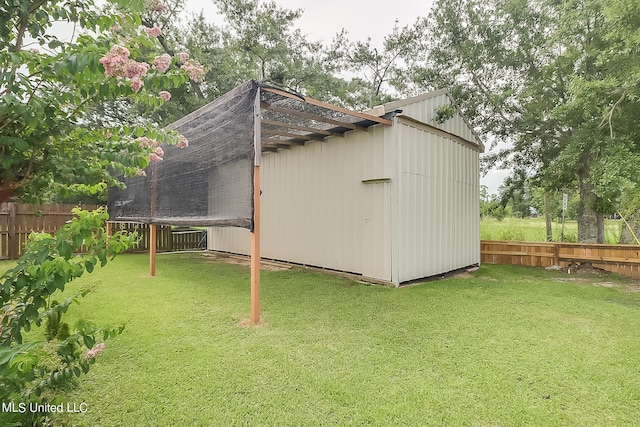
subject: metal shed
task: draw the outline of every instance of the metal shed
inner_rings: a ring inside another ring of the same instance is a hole
[[[447,91],[437,91],[379,106],[362,115],[282,91],[269,89],[275,97],[304,105],[293,110],[266,99],[261,102],[261,140],[263,153],[261,162],[261,256],[265,258],[347,272],[395,285],[448,272],[480,263],[479,200],[479,155],[485,147],[463,117],[455,109],[453,116],[440,124],[435,118],[440,107],[453,104]],[[210,227],[208,249],[241,254],[250,254],[249,229]],[[320,116],[311,112],[315,108],[343,114],[353,119],[346,128],[338,123],[320,128],[308,124],[296,125],[286,117],[293,115],[315,122]],[[380,122],[367,120],[367,116],[380,117]]]

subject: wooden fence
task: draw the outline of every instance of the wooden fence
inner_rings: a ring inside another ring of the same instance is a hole
[[[23,254],[24,246],[31,232],[46,232],[52,234],[62,227],[65,223],[73,217],[71,210],[75,205],[54,204],[40,205],[9,203],[0,203],[0,259],[16,259]],[[97,209],[97,205],[86,205],[82,207],[90,210]]]
[[[635,279],[640,278],[640,246],[632,245],[619,245],[597,244],[526,242],[500,241],[490,241],[482,240],[481,245],[481,263],[547,267],[551,265],[559,265],[567,268],[572,262],[584,263],[588,262],[597,268],[631,277]]]
[[[17,259],[23,254],[26,241],[32,232],[45,232],[53,234],[74,216],[71,212],[75,205],[56,204],[40,205],[9,203],[0,203],[0,260]],[[199,249],[206,249],[206,230],[198,229],[194,230],[182,229],[174,229],[168,226],[157,226],[157,251],[175,251]],[[140,235],[141,239],[136,251],[149,251],[149,226],[144,224],[124,223],[113,223],[111,227],[113,231],[119,230],[136,231]],[[83,205],[83,209],[91,210],[96,209],[98,205]]]
[[[194,229],[174,228],[170,226],[162,226],[158,225],[156,231],[156,252],[163,252],[181,251],[196,250],[203,250],[207,248],[206,240],[207,236],[206,230],[202,229]],[[110,231],[115,232],[121,230],[129,232],[137,232],[140,238],[138,246],[131,251],[136,252],[148,252],[150,248],[150,230],[149,225],[137,223],[111,223]]]

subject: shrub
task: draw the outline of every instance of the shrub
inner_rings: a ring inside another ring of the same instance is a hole
[[[123,326],[109,327],[98,327],[89,322],[79,322],[72,333],[67,324],[61,321],[70,304],[89,292],[84,290],[60,303],[48,302],[53,294],[64,291],[66,284],[86,272],[90,273],[99,262],[102,267],[112,258],[135,244],[137,236],[118,232],[108,240],[104,226],[108,216],[104,208],[91,212],[74,209],[75,217],[53,236],[46,233],[35,233],[31,235],[22,258],[18,260],[17,265],[0,276],[0,302],[3,312],[0,322],[0,401],[4,404],[12,404],[15,412],[1,412],[0,425],[43,425],[48,418],[48,413],[18,410],[30,407],[32,403],[43,405],[52,404],[58,401],[57,387],[72,379],[88,372],[95,355],[105,347],[101,342],[122,333]],[[32,326],[40,327],[44,321],[47,341],[23,342],[23,333],[31,330]]]

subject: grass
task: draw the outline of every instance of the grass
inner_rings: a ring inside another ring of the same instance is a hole
[[[396,289],[358,284],[342,278],[298,270],[262,272],[262,326],[246,327],[249,310],[249,270],[244,266],[214,263],[198,254],[159,256],[157,278],[148,277],[145,255],[122,255],[106,267],[72,284],[73,289],[93,283],[96,289],[72,310],[76,315],[100,324],[127,322],[125,333],[109,342],[90,372],[68,392],[69,403],[87,403],[88,413],[58,416],[56,425],[97,426],[338,425],[569,426],[636,425],[640,415],[640,294],[625,290],[626,279],[613,277],[579,278],[549,271],[508,266],[485,266],[471,275]]]
[[[500,221],[494,218],[482,218],[480,226],[481,240],[502,240],[517,241],[542,242],[546,241],[546,227],[544,217],[532,218],[513,218],[507,217]],[[605,220],[605,243],[615,244],[619,243],[622,224],[621,220]],[[577,242],[577,221],[573,220],[565,220],[564,241],[569,242]],[[553,222],[552,227],[553,241],[561,241],[562,231],[562,226],[561,222]]]

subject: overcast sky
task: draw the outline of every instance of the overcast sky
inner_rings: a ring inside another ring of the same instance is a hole
[[[369,36],[375,44],[380,44],[386,34],[390,33],[396,20],[400,27],[412,24],[419,16],[427,16],[433,0],[399,0],[395,2],[376,0],[275,0],[285,9],[303,9],[303,13],[296,26],[306,33],[311,41],[321,41],[329,43],[335,34],[344,28],[348,31],[350,40],[366,40]],[[203,10],[205,17],[214,20],[216,9],[211,0],[187,0],[188,9],[197,13]]]
[[[307,35],[309,40],[330,43],[334,36],[344,28],[348,31],[348,39],[353,40],[365,40],[370,37],[374,46],[380,46],[385,35],[389,34],[397,21],[399,27],[413,24],[418,17],[428,16],[433,0],[399,0],[393,1],[371,0],[276,0],[278,4],[287,9],[303,9],[302,17],[297,21],[297,26]],[[219,22],[216,8],[211,0],[187,0],[187,8],[190,12],[197,13],[203,12],[205,17],[212,22]],[[489,193],[497,193],[497,189],[507,175],[507,171],[492,171],[486,176],[481,178],[481,184],[489,187]],[[488,141],[484,141],[488,152],[490,145]]]

